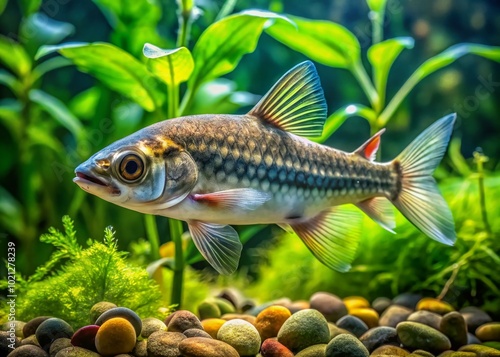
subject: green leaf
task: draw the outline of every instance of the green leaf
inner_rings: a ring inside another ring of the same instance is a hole
[[[143,49],[143,53],[148,59],[148,66],[152,73],[169,86],[177,85],[188,80],[194,68],[194,62],[190,52],[187,48],[183,47],[170,50],[165,50],[146,42]]]
[[[21,103],[17,100],[9,98],[7,99],[0,99],[0,120],[10,132],[15,140],[19,140],[22,135],[22,122],[20,118],[22,107]]]
[[[159,5],[157,0],[122,0],[118,1],[114,0],[92,0],[99,7],[106,17],[111,26],[114,28],[125,25],[129,25],[145,24],[154,28],[161,17],[161,8]]]
[[[23,208],[17,199],[10,194],[7,190],[0,186],[0,222],[5,229],[12,234],[18,236],[20,235],[24,228],[23,212]]]
[[[386,89],[387,80],[389,72],[393,64],[403,49],[411,49],[414,45],[414,39],[410,37],[400,37],[398,38],[392,38],[376,44],[370,47],[367,54],[368,59],[373,67],[374,79],[376,89],[381,97],[382,105],[384,101]]]
[[[33,70],[33,75],[32,79],[33,83],[47,73],[53,70],[71,65],[72,65],[72,62],[65,58],[61,57],[55,57],[47,60],[43,62],[36,66]]]
[[[73,134],[75,138],[80,138],[83,133],[83,127],[79,121],[69,110],[63,102],[47,93],[41,90],[34,89],[29,92],[29,96],[30,100],[38,104],[63,126],[67,129]]]
[[[371,11],[379,12],[384,10],[386,5],[387,0],[367,0],[368,7],[369,7]]]
[[[5,9],[5,8],[7,4],[7,0],[0,0],[0,15],[2,14]]]
[[[270,25],[269,21],[273,22],[279,19],[284,21],[277,21],[273,26],[277,23],[286,21],[288,20],[274,13],[254,10],[244,12],[227,17],[211,25],[202,33],[193,50],[193,55],[195,62],[195,66],[194,71],[188,83],[188,87],[191,91],[195,91],[200,84],[228,73],[232,71],[237,66],[243,55],[253,52],[257,45],[258,40],[266,23]]]
[[[21,82],[17,80],[15,76],[8,72],[4,70],[0,69],[0,84],[2,84],[9,88],[17,97],[21,96],[23,88]]]
[[[165,98],[164,92],[161,88],[160,84],[148,70],[145,65],[128,53],[117,47],[111,44],[105,43],[69,43],[56,46],[42,46],[35,57],[38,58],[56,51],[73,62],[81,71],[88,73],[101,81],[110,88],[131,99],[143,107],[146,111],[153,111],[161,105]]]
[[[42,0],[21,0],[20,3],[21,3],[21,7],[23,11],[24,15],[24,17],[27,17],[32,14],[38,11],[42,2]],[[56,2],[54,2],[54,8],[51,8],[51,12],[53,13],[55,9],[59,10],[59,4]],[[49,7],[51,6],[46,6]]]
[[[0,62],[2,62],[13,72],[20,77],[24,77],[29,73],[31,69],[32,63],[30,58],[22,46],[11,38],[0,35]]]
[[[266,28],[266,33],[287,46],[303,54],[317,62],[328,66],[340,68],[351,68],[360,58],[360,45],[356,37],[351,32],[341,25],[327,21],[314,20],[286,15],[296,24],[296,28],[285,22],[276,22],[273,26]]]
[[[394,113],[401,103],[409,93],[418,83],[429,75],[451,64],[465,55],[470,54],[474,54],[500,63],[500,46],[492,46],[470,43],[462,43],[450,47],[439,54],[429,59],[420,65],[394,96],[380,116],[379,121],[380,126],[384,126]]]

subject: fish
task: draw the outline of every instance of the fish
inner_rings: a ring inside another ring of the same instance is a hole
[[[353,152],[345,152],[308,140],[321,134],[327,117],[327,105],[316,69],[312,62],[306,61],[297,65],[283,75],[246,115],[199,115],[185,116],[155,123],[111,144],[95,154],[76,168],[74,182],[85,191],[119,206],[136,211],[185,221],[195,245],[203,256],[218,273],[228,275],[237,269],[242,249],[238,234],[231,225],[276,224],[299,237],[317,259],[330,268],[342,272],[349,271],[359,243],[363,212],[385,229],[394,233],[395,223],[394,206],[427,237],[451,246],[456,239],[453,216],[432,175],[444,155],[453,130],[456,114],[444,116],[425,130],[392,161],[380,163],[375,160],[384,130],[379,131]]]

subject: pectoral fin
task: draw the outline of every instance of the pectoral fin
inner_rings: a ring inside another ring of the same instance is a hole
[[[217,272],[223,275],[230,275],[235,271],[238,265],[242,249],[242,245],[239,239],[238,234],[230,225],[222,225],[197,221],[189,221],[189,230],[195,245],[203,256]]]
[[[255,209],[271,198],[271,195],[268,193],[248,188],[242,188],[238,189],[233,189],[203,194],[193,194],[192,199],[200,203],[220,208],[233,209],[237,208],[245,210],[251,210]]]
[[[323,212],[311,219],[305,222],[297,223],[291,225],[296,234],[300,237],[315,256],[324,264],[330,268],[342,272],[348,271],[355,255],[361,234],[360,228],[362,217],[359,211],[350,207],[342,206],[338,206]]]
[[[392,233],[396,233],[392,230],[396,227],[395,223],[394,210],[392,205],[390,201],[384,197],[376,197],[357,203],[356,206],[382,227]]]

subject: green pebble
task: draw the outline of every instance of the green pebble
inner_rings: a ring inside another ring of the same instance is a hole
[[[469,345],[463,346],[458,350],[461,351],[468,352],[472,352],[476,353],[477,357],[500,357],[500,351],[494,348],[492,348],[487,346],[475,344],[471,344]]]
[[[97,303],[93,305],[90,311],[90,323],[91,325],[95,324],[96,320],[106,311],[116,307],[118,306],[113,303],[104,301]]]
[[[325,344],[329,342],[330,338],[330,331],[325,317],[319,312],[313,309],[305,309],[300,311],[299,311],[286,320],[279,331],[277,337],[278,341],[294,352],[298,352],[310,346],[320,344]]]
[[[217,339],[230,345],[242,356],[248,356],[257,354],[260,350],[261,340],[260,336],[256,328],[250,323],[244,320],[239,319],[235,319],[225,322],[220,328],[217,334]]]
[[[225,314],[234,313],[236,312],[234,305],[229,301],[228,300],[223,298],[217,297],[210,300],[213,302],[219,307],[221,314],[221,316]]]
[[[450,340],[452,347],[452,349],[456,350],[462,346],[467,344],[467,326],[464,317],[458,312],[454,311],[447,314],[442,317],[440,324],[439,330],[447,336]]]
[[[427,351],[438,352],[442,352],[451,349],[451,344],[449,339],[442,333],[426,325],[415,322],[406,321],[398,324],[396,328],[399,339],[404,346],[414,350],[420,348]]]
[[[21,321],[9,321],[4,323],[3,323],[0,328],[1,331],[10,331],[13,329],[16,336],[20,338],[24,338],[23,329],[26,324],[25,322]]]
[[[202,320],[210,318],[219,318],[221,315],[221,311],[219,307],[215,302],[209,301],[204,301],[199,304],[198,309],[198,313],[200,317],[200,320]]]
[[[320,344],[316,345],[310,346],[296,354],[295,357],[325,357],[326,349],[327,344]]]
[[[327,346],[325,352],[325,357],[369,357],[369,353],[365,346],[355,337],[349,334],[341,334],[330,341]]]
[[[433,354],[427,351],[421,350],[416,350],[407,356],[410,357],[436,357]]]
[[[409,352],[406,350],[397,346],[389,345],[383,345],[373,350],[370,356],[395,356],[393,357],[400,356],[408,356]]]

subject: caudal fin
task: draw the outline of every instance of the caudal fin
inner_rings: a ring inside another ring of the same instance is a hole
[[[452,245],[456,239],[453,217],[446,202],[440,193],[432,175],[435,169],[442,159],[448,144],[457,114],[450,114],[437,121],[423,132],[393,161],[393,165],[400,164],[400,181],[401,185],[399,193],[393,203],[407,219],[424,233],[433,239],[448,245]]]

